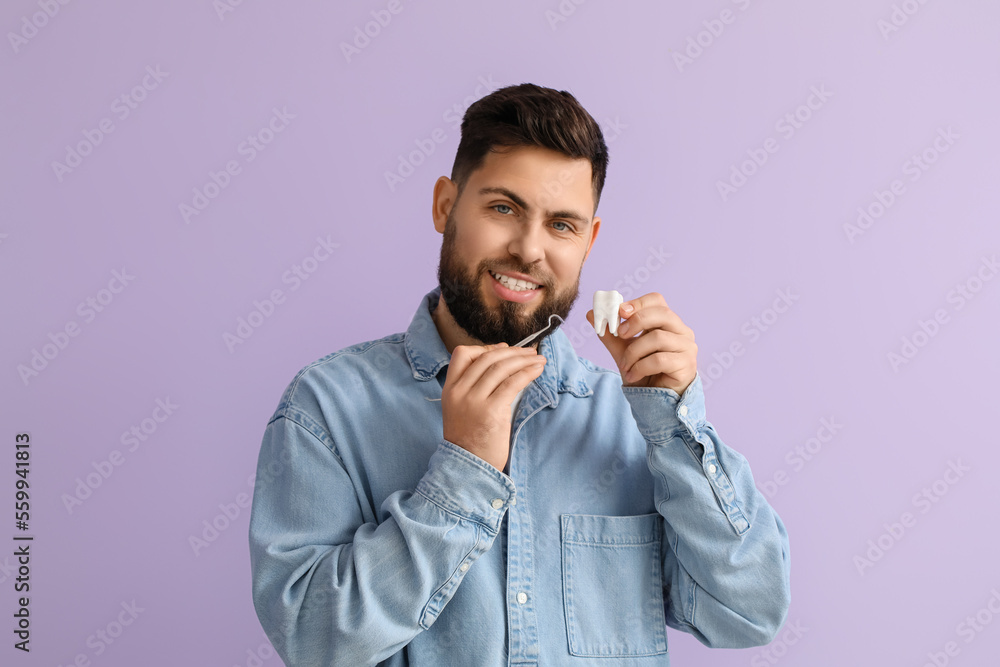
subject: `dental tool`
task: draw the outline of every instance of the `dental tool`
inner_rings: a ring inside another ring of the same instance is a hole
[[[552,327],[552,318],[558,318],[561,324],[565,322],[559,315],[554,313],[549,316],[547,326],[527,337],[513,346],[514,347],[522,347],[533,340],[540,335],[544,333]]]

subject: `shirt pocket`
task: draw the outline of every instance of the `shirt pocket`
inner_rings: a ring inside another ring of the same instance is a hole
[[[610,516],[561,514],[562,584],[569,649],[571,655],[583,657],[641,657],[668,653],[664,612],[661,547],[662,535],[662,517],[657,513],[633,516]]]

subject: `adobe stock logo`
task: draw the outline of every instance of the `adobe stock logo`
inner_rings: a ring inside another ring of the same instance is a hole
[[[75,508],[80,507],[113,475],[116,469],[124,464],[127,456],[120,450],[116,449],[111,451],[106,459],[91,462],[92,471],[81,477],[75,477],[76,486],[71,494],[63,492],[61,499],[68,513],[72,515]],[[157,398],[153,410],[137,424],[133,424],[130,429],[121,433],[120,441],[123,446],[128,445],[128,452],[134,452],[138,450],[180,406],[172,402],[169,396],[164,399]]]
[[[972,643],[980,633],[984,631],[1000,613],[1000,591],[993,587],[990,592],[991,596],[979,610],[974,615],[970,614],[955,627],[955,634],[963,640],[967,645]],[[945,667],[950,664],[952,658],[957,657],[962,651],[957,641],[950,640],[946,642],[940,651],[927,652],[927,660],[922,667]]]
[[[111,117],[103,117],[97,124],[96,128],[82,130],[83,139],[74,144],[66,144],[64,161],[53,160],[50,164],[59,183],[63,182],[66,176],[82,165],[85,158],[92,154],[97,147],[102,144],[106,136],[115,131],[116,127]],[[109,106],[109,111],[117,117],[119,121],[125,121],[147,98],[150,93],[158,88],[170,74],[161,70],[159,65],[153,66],[148,65],[140,82],[114,99]]]
[[[740,328],[741,333],[749,339],[747,343],[755,343],[766,332],[800,299],[800,295],[790,288],[776,290],[776,297],[771,305],[763,309],[759,314],[745,321]],[[713,383],[724,375],[747,350],[749,346],[738,339],[731,342],[729,346],[721,353],[713,352],[711,361],[704,369],[698,368],[703,380],[703,389],[707,391]]]
[[[192,218],[204,212],[217,197],[230,186],[234,178],[242,173],[243,167],[237,159],[229,159],[220,171],[208,171],[209,180],[202,185],[192,188],[192,198],[189,202],[183,202],[178,205],[179,214],[186,224],[191,224]],[[266,124],[255,133],[249,134],[236,148],[236,153],[244,158],[244,163],[250,163],[274,141],[279,134],[283,133],[297,116],[289,111],[285,105],[280,110],[275,106]]]
[[[894,373],[898,373],[901,366],[908,364],[939,334],[943,326],[951,321],[951,316],[945,308],[937,308],[931,318],[917,320],[918,328],[910,334],[901,337],[901,344],[898,351],[894,350],[887,353],[887,360]],[[995,277],[1000,269],[1000,263],[997,259],[997,255],[993,254],[989,257],[983,256],[975,273],[955,285],[946,295],[946,302],[953,305],[953,311],[957,312],[974,299],[987,283]]]
[[[220,21],[220,22],[224,21],[226,14],[234,12],[236,7],[242,6],[244,0],[213,0],[213,6]]]
[[[371,42],[381,34],[382,30],[390,25],[394,16],[403,11],[404,7],[399,0],[389,0],[385,9],[373,10],[369,13],[374,19],[364,24],[363,31],[361,26],[355,26],[353,36],[353,44],[341,41],[339,47],[347,63],[351,62],[353,57],[358,55],[371,44]]]
[[[432,156],[438,145],[448,140],[447,130],[438,126],[423,138],[416,138],[413,142],[415,148],[406,153],[398,153],[398,164],[395,171],[384,170],[384,177],[389,191],[394,192],[398,185],[403,184],[423,164]],[[470,95],[446,108],[442,115],[442,120],[451,126],[452,131],[459,131],[465,111],[478,99],[498,89],[503,85],[493,80],[492,73],[485,76],[478,76],[478,84]]]
[[[40,349],[36,347],[32,348],[28,365],[19,364],[16,370],[25,387],[42,372],[47,369],[58,356],[67,349],[71,342],[71,338],[78,336],[82,330],[80,324],[74,319],[70,319],[55,333],[49,332],[47,336],[50,342],[42,344]],[[135,276],[131,274],[123,267],[121,271],[111,270],[112,278],[108,282],[106,288],[100,288],[94,296],[89,296],[78,304],[76,312],[83,320],[83,324],[90,324],[116,299],[116,295],[120,294],[135,280]]]
[[[888,19],[880,18],[876,24],[885,41],[889,40],[891,34],[898,32],[901,28],[907,24],[911,18],[917,14],[929,0],[903,0],[902,4],[893,4],[893,10],[889,15]]]
[[[124,601],[120,602],[121,611],[117,612],[116,618],[108,622],[87,637],[85,644],[95,658],[103,655],[120,638],[128,627],[132,625],[145,608],[138,606],[134,598],[131,603]],[[66,663],[65,667],[88,667],[93,664],[86,653],[78,652],[71,661]],[[63,667],[62,662],[56,667]]]
[[[724,203],[734,194],[748,183],[781,147],[781,142],[773,137],[767,137],[760,146],[746,150],[747,159],[731,165],[728,180],[716,180],[716,187],[721,199]],[[824,107],[834,93],[828,90],[824,84],[810,87],[810,93],[801,105],[779,117],[774,124],[774,128],[785,141],[789,140],[813,118],[814,114]]]
[[[253,477],[247,480],[251,487],[251,492],[238,492],[231,502],[218,503],[219,512],[209,519],[203,519],[200,532],[200,536],[193,533],[188,536],[188,542],[195,557],[199,557],[201,552],[208,548],[242,516],[248,522],[249,512],[242,511],[252,508],[253,492]],[[248,527],[241,522],[241,531],[245,534]]]
[[[836,417],[822,417],[820,421],[820,425],[814,436],[807,439],[803,444],[797,445],[785,455],[784,460],[792,469],[793,473],[798,473],[822,451],[825,445],[833,441],[838,431],[845,427],[842,423],[837,422]],[[773,473],[770,480],[762,479],[758,487],[770,500],[778,493],[780,487],[787,485],[790,480],[789,474],[782,468]]]
[[[864,576],[866,570],[872,567],[884,557],[886,553],[902,540],[906,533],[917,525],[919,517],[906,510],[899,517],[898,521],[891,523],[883,523],[884,532],[874,539],[868,540],[866,551],[861,555],[854,555],[853,562],[860,576]],[[927,513],[972,469],[959,459],[948,461],[948,467],[940,477],[912,496],[911,503],[922,515]]]
[[[704,29],[693,35],[688,36],[685,48],[681,51],[671,51],[674,62],[679,72],[683,73],[685,68],[691,65],[705,53],[724,33],[729,25],[734,24],[738,16],[732,9],[723,9],[716,18],[709,19],[702,21]],[[737,5],[741,11],[745,11],[752,5],[752,0],[732,0],[733,4]]]
[[[256,330],[275,314],[277,307],[284,304],[287,296],[281,288],[273,288],[267,298],[253,300],[253,306],[247,315],[238,317],[234,332],[225,331],[222,335],[223,342],[231,354],[241,345],[251,338]],[[295,292],[328,260],[340,245],[331,241],[329,234],[325,237],[318,237],[312,252],[283,272],[281,278],[283,284],[290,285],[289,292]]]
[[[43,10],[32,14],[29,19],[28,15],[22,16],[19,33],[8,32],[8,39],[15,54],[19,53],[20,48],[25,45],[38,34],[39,30],[45,27],[60,11],[62,6],[69,4],[70,0],[37,0],[37,6]]]
[[[857,208],[856,223],[844,223],[843,229],[847,239],[851,244],[855,244],[855,239],[863,235],[893,207],[907,192],[907,187],[902,179],[897,178],[891,181],[884,191],[876,187],[872,194],[873,198],[864,205]],[[938,127],[936,137],[920,152],[914,154],[903,163],[900,168],[903,175],[908,177],[911,183],[917,182],[940,158],[944,153],[948,152],[961,136],[950,127]]]
[[[552,31],[556,30],[559,24],[567,21],[569,17],[575,14],[578,6],[585,4],[587,0],[561,0],[555,10],[550,9],[545,11],[544,16]]]
[[[251,647],[246,649],[246,660],[243,666],[234,664],[234,667],[262,667],[263,663],[276,656],[275,646],[270,642],[265,632],[263,642],[258,645],[255,649]]]
[[[767,667],[778,664],[781,659],[788,654],[789,648],[797,644],[808,632],[808,628],[803,626],[800,620],[796,620],[784,628],[783,632],[770,644],[755,654],[750,663],[751,667]]]

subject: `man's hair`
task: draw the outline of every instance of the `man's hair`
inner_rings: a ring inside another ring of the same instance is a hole
[[[471,173],[482,166],[488,151],[523,146],[538,146],[554,150],[571,158],[587,158],[591,164],[595,212],[604,184],[608,161],[608,150],[600,127],[570,92],[541,87],[527,82],[501,88],[476,101],[466,110],[461,127],[461,138],[450,178],[458,185],[459,197]]]

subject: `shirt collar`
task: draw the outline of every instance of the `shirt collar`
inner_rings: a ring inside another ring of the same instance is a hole
[[[435,378],[450,361],[450,355],[431,316],[433,310],[437,307],[441,292],[440,285],[423,297],[405,334],[405,349],[415,380],[425,381]],[[568,392],[578,397],[587,397],[593,393],[585,378],[585,370],[566,334],[560,328],[540,341],[539,350],[548,360],[542,374],[536,381],[553,405],[558,404],[558,394]]]

